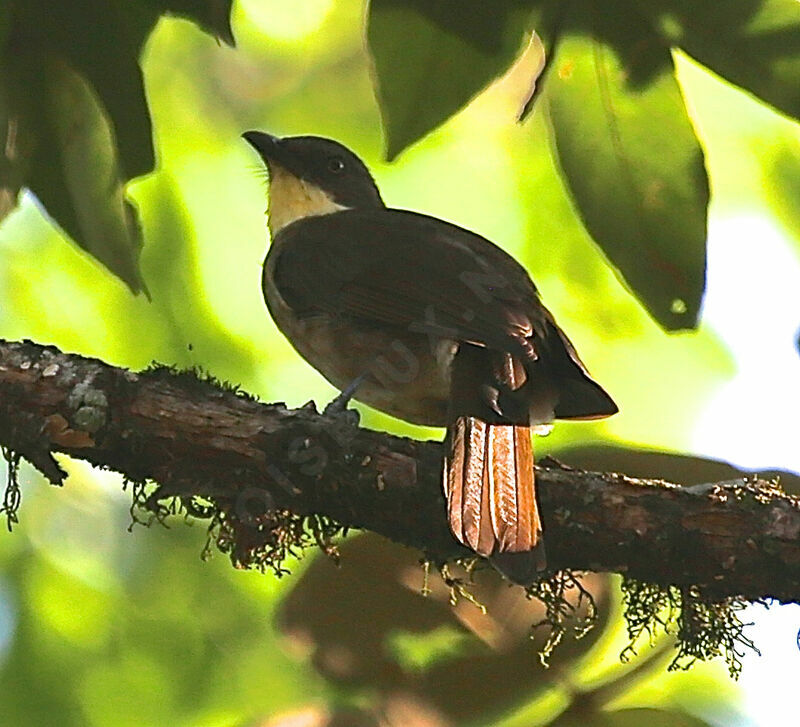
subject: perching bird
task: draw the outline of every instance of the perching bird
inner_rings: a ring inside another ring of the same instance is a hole
[[[515,582],[530,583],[544,565],[540,519],[534,487],[532,427],[559,419],[585,419],[609,416],[618,410],[610,396],[590,377],[571,343],[541,302],[527,271],[494,243],[470,231],[431,216],[386,207],[367,167],[354,153],[335,141],[313,136],[279,138],[251,130],[243,135],[265,162],[269,176],[268,228],[273,239],[263,267],[263,293],[273,319],[298,352],[333,385],[372,407],[415,424],[447,427],[443,482],[451,531],[460,542],[489,560]]]

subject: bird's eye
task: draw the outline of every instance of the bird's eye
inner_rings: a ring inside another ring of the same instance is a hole
[[[344,170],[345,166],[344,160],[338,156],[333,157],[329,158],[327,166],[328,166],[329,171],[335,174],[339,174]]]

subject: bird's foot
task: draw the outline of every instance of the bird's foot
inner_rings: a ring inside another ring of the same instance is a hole
[[[353,396],[365,378],[367,374],[362,374],[351,382],[344,390],[329,403],[324,408],[322,414],[326,417],[331,418],[353,427],[357,427],[360,421],[360,415],[358,411],[353,409],[348,409],[348,405]]]

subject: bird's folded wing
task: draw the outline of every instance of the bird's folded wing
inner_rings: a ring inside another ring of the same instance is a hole
[[[351,317],[443,338],[450,338],[515,352],[523,350],[536,357],[528,339],[537,331],[542,335],[547,324],[547,311],[540,304],[533,284],[522,266],[497,246],[475,234],[437,219],[410,212],[383,209],[346,211],[302,220],[286,227],[275,241],[274,281],[279,293],[298,316],[323,312]]]

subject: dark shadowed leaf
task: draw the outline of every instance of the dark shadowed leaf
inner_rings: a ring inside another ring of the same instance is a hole
[[[151,126],[139,61],[139,54],[150,32],[158,20],[159,12],[146,4],[95,0],[74,0],[70,3],[51,3],[47,0],[32,0],[23,4],[15,11],[14,34],[33,48],[43,56],[54,54],[62,58],[91,83],[104,106],[112,124],[123,173],[129,178],[151,172],[154,165]],[[32,53],[30,62],[37,63]]]
[[[554,141],[563,176],[586,227],[625,281],[658,322],[668,330],[691,328],[696,324],[705,283],[707,205],[709,193],[703,153],[692,127],[676,80],[670,51],[635,13],[629,2],[612,2],[617,11],[629,7],[628,21],[622,25],[606,4],[602,13],[593,3],[576,2],[570,7],[585,25],[562,36],[546,88]]]
[[[151,172],[155,163],[150,119],[139,60],[141,50],[161,14],[169,13],[188,18],[232,45],[229,16],[232,0],[73,0],[68,3],[54,3],[49,0],[28,0],[16,4],[0,3],[0,115],[4,153],[0,157],[0,221],[15,207],[20,188],[28,187],[36,194],[50,216],[81,246],[137,292],[143,288],[138,268],[141,235],[135,210],[124,198],[124,185],[130,178]]]
[[[549,672],[535,656],[547,635],[539,628],[531,640],[531,625],[545,618],[544,607],[538,601],[526,598],[521,588],[511,588],[492,569],[478,567],[467,591],[486,607],[485,613],[467,598],[459,597],[451,604],[451,591],[434,572],[428,581],[430,593],[424,598],[421,589],[425,580],[418,553],[371,534],[346,539],[342,546],[340,567],[321,557],[314,560],[282,603],[277,618],[278,627],[291,639],[301,639],[311,654],[311,663],[327,679],[338,687],[363,690],[384,700],[400,693],[446,717],[447,725],[494,724],[496,716],[523,705],[549,685],[549,675],[569,671],[601,637],[609,620],[608,608],[600,607],[601,622],[581,639],[566,638],[551,655]],[[592,591],[600,606],[607,597],[607,576],[587,575],[584,585]],[[369,619],[354,619],[352,614],[371,614]]]
[[[4,63],[0,68],[0,144],[2,144],[2,153],[0,153],[0,223],[16,207],[18,195],[24,178],[24,160],[20,159],[17,141],[17,123],[11,108],[11,100],[9,96],[9,75]],[[4,2],[0,7],[0,48],[5,47],[10,27],[10,10]]]
[[[751,479],[756,476],[769,481],[778,481],[783,489],[791,494],[800,494],[800,476],[793,472],[782,470],[748,470],[737,468],[723,461],[681,454],[634,448],[628,446],[598,445],[569,447],[559,451],[554,455],[568,465],[590,471],[605,472],[623,472],[632,477],[660,479],[688,486],[741,479]]]
[[[800,5],[796,0],[728,0],[724,2],[698,2],[694,0],[660,0],[660,2],[638,4],[653,17],[655,26],[667,41],[683,49],[700,62],[733,83],[749,91],[781,111],[795,117],[800,117]]]
[[[231,0],[150,0],[134,3],[123,0],[74,0],[69,3],[52,3],[47,0],[29,0],[15,11],[15,30],[47,52],[54,52],[64,58],[92,84],[112,122],[123,174],[127,179],[151,172],[155,162],[152,143],[152,132],[139,57],[146,40],[161,14],[169,13],[188,18],[229,43],[233,43],[229,19]]]
[[[551,60],[556,54],[558,44],[563,34],[565,22],[568,18],[569,4],[555,4],[549,0],[532,0],[531,26],[539,40],[543,57],[542,65],[530,96],[524,103],[519,115],[518,121],[523,122],[528,118],[538,104],[539,99],[546,84],[549,73],[552,67]]]
[[[0,78],[0,129],[4,130],[2,140],[3,152],[0,156],[0,223],[16,207],[19,192],[25,179],[26,161],[21,152],[19,144],[19,125],[10,110],[10,106],[5,91],[6,87],[4,69],[0,69],[3,78]]]
[[[196,23],[207,32],[215,35],[229,45],[233,46],[235,42],[230,23],[230,16],[233,0],[149,0],[155,5],[159,7],[161,11],[189,19]]]
[[[111,127],[95,94],[85,79],[61,60],[52,59],[39,70],[40,82],[37,86],[40,117],[28,121],[38,141],[26,184],[42,202],[50,216],[83,248],[125,282],[136,293],[144,287],[138,269],[141,234],[135,210],[124,198],[123,181],[120,176]]]
[[[686,713],[646,708],[628,709],[610,712],[605,711],[592,713],[590,716],[584,713],[578,714],[566,714],[551,723],[552,727],[574,727],[588,725],[595,727],[709,727],[709,723]]]
[[[374,65],[374,82],[384,124],[388,158],[393,158],[405,148],[445,121],[509,66],[522,47],[527,28],[529,12],[527,5],[519,0],[499,0],[489,3],[484,0],[372,0],[369,9],[367,38]]]

